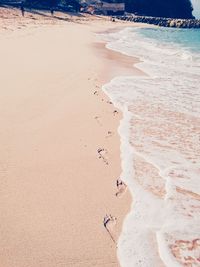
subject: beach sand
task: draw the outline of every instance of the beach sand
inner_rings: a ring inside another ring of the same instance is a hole
[[[117,223],[111,232],[116,243],[122,227],[122,222],[130,208],[131,198],[128,191],[120,199],[115,196],[117,189],[115,183],[121,172],[120,159],[120,142],[117,130],[121,115],[101,90],[102,85],[120,72],[129,75],[133,72],[130,68],[135,60],[104,49],[105,43],[98,44],[95,36],[96,32],[124,26],[122,22],[111,23],[107,18],[85,16],[80,17],[76,16],[55,14],[65,19],[57,19],[36,14],[25,14],[24,21],[20,16],[19,10],[1,9],[0,16],[1,25],[0,36],[1,45],[0,54],[0,104],[1,123],[0,140],[1,151],[0,156],[0,233],[0,267],[33,267],[68,266],[78,267],[103,266],[109,267],[119,266],[116,254],[116,245],[104,227],[103,219],[106,214],[111,214],[117,218]]]

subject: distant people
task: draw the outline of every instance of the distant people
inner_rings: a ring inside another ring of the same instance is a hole
[[[20,7],[22,15],[24,18],[25,11],[24,7],[24,3],[22,1],[21,4],[21,9]]]
[[[52,16],[54,15],[54,11],[53,6],[50,11]]]
[[[55,0],[51,0],[49,1],[50,5],[50,10],[52,17],[54,14],[54,8],[56,5],[57,1]]]

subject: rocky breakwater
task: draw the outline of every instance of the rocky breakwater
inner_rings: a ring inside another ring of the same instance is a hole
[[[141,23],[146,23],[161,26],[165,27],[184,28],[200,28],[200,20],[194,19],[178,19],[168,18],[156,17],[138,16],[130,15],[127,15],[123,16],[118,16],[115,18],[126,21],[131,21]]]

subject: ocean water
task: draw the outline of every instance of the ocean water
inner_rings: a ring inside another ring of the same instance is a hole
[[[132,56],[140,58],[141,62],[135,66],[144,72],[144,76],[123,76],[114,78],[111,82],[103,86],[103,89],[117,107],[124,113],[119,128],[121,143],[122,178],[128,185],[133,197],[132,207],[124,222],[123,229],[118,244],[118,257],[122,267],[156,267],[165,266],[169,267],[182,266],[195,267],[200,266],[200,30],[189,30],[161,28],[138,28],[130,27],[116,33],[102,34],[101,36],[107,43],[107,48]]]

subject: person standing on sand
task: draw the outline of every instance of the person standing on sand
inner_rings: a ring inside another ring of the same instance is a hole
[[[51,0],[50,3],[50,10],[52,17],[54,14],[54,8],[56,5],[56,1],[55,0]]]
[[[52,6],[50,10],[52,17],[54,14],[54,10]]]
[[[23,18],[24,17],[25,11],[24,7],[24,3],[22,1],[21,3],[21,7],[20,7]]]

